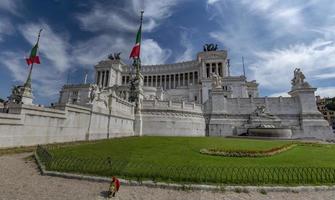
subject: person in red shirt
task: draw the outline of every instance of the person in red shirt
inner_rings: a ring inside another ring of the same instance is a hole
[[[113,176],[112,179],[112,181],[110,185],[108,193],[108,197],[115,197],[116,191],[117,193],[120,187],[120,182],[117,178]]]

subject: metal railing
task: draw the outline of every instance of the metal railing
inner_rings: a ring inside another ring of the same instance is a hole
[[[51,155],[45,147],[38,146],[36,150],[40,160],[45,166],[47,170],[88,174],[106,176],[117,176],[140,181],[145,180],[161,181],[185,183],[229,184],[241,184],[260,185],[269,184],[284,185],[307,184],[331,184],[335,183],[335,168],[321,167],[254,167],[204,166],[186,166],[164,165],[140,162],[130,162],[122,160],[113,160],[110,158],[79,158],[67,156],[58,157]]]

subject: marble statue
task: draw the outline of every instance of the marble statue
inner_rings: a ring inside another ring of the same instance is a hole
[[[121,52],[117,52],[119,53],[116,53],[108,55],[108,58],[111,60],[120,60],[121,59],[120,56]]]
[[[22,97],[21,90],[22,86],[13,86],[11,94],[9,98],[9,101],[12,103],[16,104],[20,104],[22,101]]]
[[[93,102],[97,96],[98,90],[98,86],[94,84],[94,85],[91,86],[89,94],[89,99],[90,103],[94,103]]]
[[[264,115],[265,113],[266,107],[263,105],[259,106],[257,106],[254,112],[257,116]]]
[[[218,75],[216,73],[212,73],[211,75],[212,81],[212,88],[221,88],[222,84],[222,78]]]
[[[216,51],[218,49],[218,45],[216,44],[206,44],[203,46],[203,50],[206,51]]]
[[[292,87],[293,89],[300,88],[308,88],[310,87],[309,83],[305,81],[305,76],[301,70],[299,69],[301,68],[296,68],[294,71],[294,76],[292,80],[291,81]]]
[[[274,115],[270,114],[266,111],[266,106],[264,105],[259,105],[261,106],[256,106],[256,108],[252,114],[253,115],[257,117],[264,118],[269,118],[273,119],[276,118]]]

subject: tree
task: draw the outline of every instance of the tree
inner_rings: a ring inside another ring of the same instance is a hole
[[[335,97],[333,98],[326,99],[326,103],[325,107],[329,110],[331,110],[335,111]]]
[[[0,99],[0,103],[6,102],[5,101],[5,100],[1,98]]]

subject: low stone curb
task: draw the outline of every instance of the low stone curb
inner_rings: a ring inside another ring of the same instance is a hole
[[[216,185],[190,184],[185,184],[169,183],[149,181],[138,181],[122,179],[119,179],[122,184],[132,186],[143,186],[159,188],[167,189],[184,190],[194,190],[217,191],[229,191],[233,192],[240,191],[242,194],[244,191],[248,191],[263,192],[261,191],[270,192],[301,192],[324,191],[335,191],[335,185],[329,186],[291,186],[293,187],[285,186],[238,186]],[[72,179],[85,180],[90,181],[111,183],[111,178],[106,177],[85,175],[75,174],[62,172],[50,171],[46,170],[35,151],[34,156],[42,175]]]

